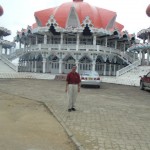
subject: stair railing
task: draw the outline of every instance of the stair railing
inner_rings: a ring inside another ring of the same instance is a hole
[[[18,66],[15,65],[4,56],[2,55],[0,55],[0,58],[2,61],[3,62],[15,71],[18,72]]]
[[[136,61],[133,63],[121,69],[116,72],[117,77],[120,76],[133,69],[141,64],[141,60],[137,60],[139,61]]]

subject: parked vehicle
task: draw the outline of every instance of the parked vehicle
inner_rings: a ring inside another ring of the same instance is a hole
[[[85,85],[93,85],[98,87],[99,88],[100,88],[100,84],[101,82],[100,77],[98,73],[99,72],[93,71],[84,71],[81,75],[81,87],[83,87]]]
[[[150,89],[150,72],[149,73],[148,72],[146,76],[145,74],[142,78],[141,76],[140,83],[140,89],[143,90],[147,88]]]

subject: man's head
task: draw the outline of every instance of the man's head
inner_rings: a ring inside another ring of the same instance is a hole
[[[76,72],[77,67],[74,65],[72,67],[72,72]]]

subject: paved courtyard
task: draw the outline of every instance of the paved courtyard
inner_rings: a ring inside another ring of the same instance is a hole
[[[92,87],[81,88],[81,92],[78,96],[76,106],[77,104],[77,112],[68,112],[67,107],[68,103],[67,98],[65,91],[65,81],[46,80],[24,79],[0,79],[0,91],[4,92],[32,100],[35,100],[44,102],[54,114],[59,122],[65,126],[70,134],[70,137],[74,137],[77,141],[79,148],[82,148],[86,150],[150,150],[150,91],[142,91],[137,87],[128,86],[112,84],[102,83],[101,88],[99,89]]]

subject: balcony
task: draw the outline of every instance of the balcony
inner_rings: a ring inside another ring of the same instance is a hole
[[[39,44],[35,45],[32,45],[27,47],[22,50],[22,54],[30,52],[46,52],[48,53],[54,51],[61,52],[59,51],[64,52],[70,52],[74,51],[75,52],[77,51],[83,53],[94,53],[98,55],[99,54],[112,55],[117,56],[121,58],[126,62],[129,63],[129,62],[131,63],[135,61],[131,56],[126,53],[122,52],[118,49],[113,48],[100,45],[79,45],[73,44],[75,45],[71,44]],[[19,51],[19,50],[20,49],[16,50]]]

